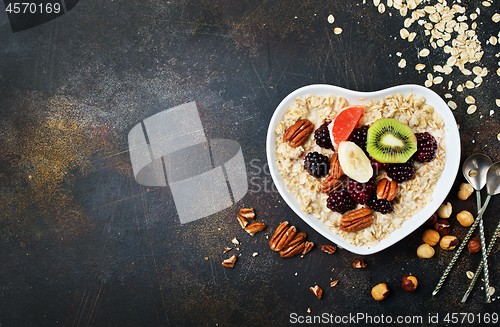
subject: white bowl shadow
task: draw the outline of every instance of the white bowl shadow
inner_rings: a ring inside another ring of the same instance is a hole
[[[422,225],[438,208],[444,201],[449,192],[456,178],[460,162],[460,138],[458,128],[452,112],[440,96],[431,90],[422,86],[409,84],[397,86],[374,92],[359,92],[331,85],[315,84],[297,89],[284,98],[276,109],[271,119],[268,130],[266,144],[267,159],[272,177],[278,191],[290,208],[303,220],[319,233],[339,246],[351,252],[362,255],[373,254],[387,248],[403,239]],[[424,96],[427,104],[431,105],[442,117],[445,123],[445,133],[446,159],[445,166],[433,192],[433,200],[412,217],[404,222],[401,228],[394,231],[386,238],[373,246],[356,246],[349,243],[339,236],[331,231],[318,219],[312,215],[304,213],[299,202],[288,190],[285,185],[282,177],[277,168],[276,159],[276,137],[275,128],[289,107],[299,97],[307,95],[317,95],[321,96],[332,95],[345,98],[350,105],[365,103],[372,100],[380,100],[390,95],[399,94],[407,95],[411,93]]]

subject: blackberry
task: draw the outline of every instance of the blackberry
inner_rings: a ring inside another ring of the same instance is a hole
[[[323,148],[328,149],[332,149],[333,147],[332,142],[330,137],[330,133],[328,127],[329,122],[326,122],[323,124],[315,131],[314,136],[317,145]]]
[[[390,165],[386,170],[387,176],[391,178],[393,180],[399,183],[412,179],[415,175],[415,169],[413,165],[413,161],[409,159],[406,163],[396,164],[390,164]]]
[[[304,168],[313,176],[317,178],[323,177],[329,173],[329,167],[330,165],[329,158],[317,152],[312,152],[307,154],[304,160]]]
[[[330,210],[338,212],[342,214],[346,212],[355,208],[357,203],[352,199],[347,190],[336,190],[331,192],[327,200],[327,206]]]
[[[370,157],[371,162],[372,166],[376,171],[388,168],[390,164],[388,163],[382,163],[374,159],[375,158]]]
[[[415,160],[423,162],[428,162],[432,161],[436,157],[438,146],[436,139],[428,132],[422,133],[416,133],[415,135],[417,139],[417,151],[414,155]]]
[[[370,197],[366,204],[369,208],[375,211],[379,212],[383,214],[391,213],[394,210],[393,205],[393,201],[389,201],[385,199],[378,199],[375,195]]]
[[[374,177],[365,183],[360,183],[352,179],[349,179],[347,190],[354,201],[361,204],[365,204],[376,187],[375,186]]]
[[[367,136],[368,126],[364,126],[359,128],[355,128],[350,135],[348,139],[348,141],[354,142],[356,144],[362,149],[366,152]]]

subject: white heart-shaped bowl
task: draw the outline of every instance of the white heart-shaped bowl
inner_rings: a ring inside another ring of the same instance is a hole
[[[441,97],[430,89],[417,85],[401,85],[374,92],[359,92],[331,85],[317,84],[303,87],[296,90],[283,99],[276,109],[269,124],[266,145],[267,158],[272,178],[277,189],[285,201],[296,214],[319,233],[339,246],[351,252],[362,255],[369,255],[385,249],[401,240],[421,226],[438,208],[442,204],[449,192],[455,180],[460,165],[460,138],[458,128],[453,114]],[[315,95],[322,96],[333,95],[337,97],[344,97],[350,105],[366,103],[372,100],[381,100],[391,95],[398,94],[406,95],[414,93],[425,97],[426,103],[432,106],[443,118],[445,125],[445,133],[446,159],[445,166],[433,192],[433,200],[414,216],[404,222],[401,228],[394,231],[386,238],[373,246],[356,246],[346,242],[343,238],[329,230],[321,221],[310,214],[304,213],[298,200],[289,192],[277,167],[276,156],[276,137],[275,128],[296,98],[308,95]]]

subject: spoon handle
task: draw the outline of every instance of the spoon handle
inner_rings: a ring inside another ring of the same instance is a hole
[[[484,279],[486,294],[486,302],[491,304],[491,298],[489,292],[490,285],[489,282],[489,276],[488,261],[487,256],[488,258],[486,247],[486,243],[484,231],[484,225],[482,217],[479,223],[479,230],[481,246],[482,258],[482,262],[484,266],[484,274],[485,278]],[[479,213],[481,206],[481,197],[480,190],[476,190],[477,206],[477,210]]]
[[[482,260],[476,271],[473,278],[470,283],[469,287],[464,295],[462,302],[463,303],[466,301],[472,290],[483,268],[483,262]],[[500,231],[500,223],[499,223],[496,228],[488,246],[488,248],[486,252],[486,256],[489,256],[499,235]],[[488,290],[488,295],[489,293],[489,288]]]
[[[488,204],[490,199],[490,195],[489,194],[483,206],[479,212],[477,217],[474,222],[471,226],[469,230],[464,239],[455,253],[450,262],[443,273],[437,285],[432,294],[434,297],[439,291],[459,256],[465,246],[472,235],[476,227],[479,223],[486,208]]]

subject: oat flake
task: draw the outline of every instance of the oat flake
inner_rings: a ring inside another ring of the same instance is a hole
[[[449,100],[451,101],[447,101],[449,102],[447,103],[449,107],[453,110],[455,110],[457,108],[457,104],[453,101]]]
[[[426,48],[422,49],[419,53],[419,56],[422,57],[426,57],[430,54],[430,50],[429,50]]]
[[[471,96],[467,96],[465,100],[466,103],[469,104],[474,104],[475,102],[475,98]]]
[[[399,67],[401,68],[405,68],[406,66],[406,61],[405,59],[401,59],[398,64]]]
[[[342,28],[337,27],[337,28],[334,29],[334,33],[337,34],[337,35],[342,33],[343,32]]]
[[[426,65],[424,64],[417,64],[415,67],[416,70],[420,71],[424,69]]]
[[[331,14],[330,14],[327,19],[328,23],[332,24],[335,20],[333,15]]]
[[[469,114],[473,114],[475,111],[476,113],[477,107],[476,105],[470,105],[467,110],[468,115]]]

